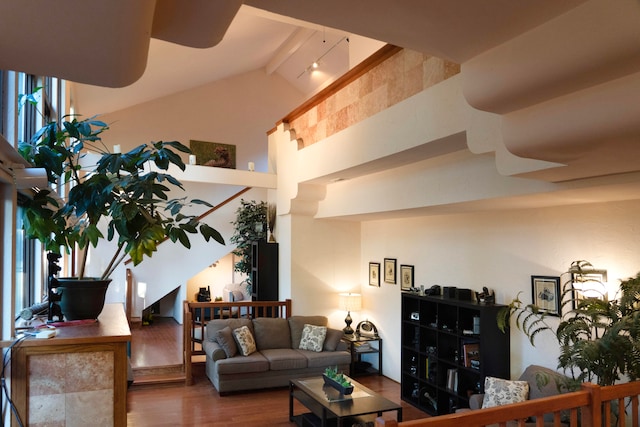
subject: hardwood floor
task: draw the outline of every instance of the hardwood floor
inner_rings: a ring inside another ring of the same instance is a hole
[[[131,360],[132,368],[151,368],[163,366],[182,364],[182,325],[178,324],[173,318],[161,317],[156,317],[151,325],[142,326],[141,322],[133,322],[130,327],[132,333],[131,356]]]
[[[260,391],[236,393],[221,397],[206,376],[204,370],[204,364],[195,364],[194,369],[194,386],[185,386],[184,382],[148,383],[137,381],[129,389],[127,395],[127,425],[136,427],[153,426],[216,426],[225,427],[254,426],[295,426],[288,420],[288,388],[283,388]],[[151,364],[168,359],[172,367],[176,360],[175,351],[181,352],[181,338],[172,343],[167,337],[177,332],[170,330],[179,329],[181,335],[181,326],[172,320],[138,328],[132,325],[132,363],[137,371],[157,368],[163,369]],[[400,402],[403,408],[403,420],[412,420],[426,417],[426,414],[400,400],[400,384],[385,377],[371,376],[356,378],[359,382],[395,402]],[[295,414],[305,413],[305,408],[297,402],[294,407]],[[395,414],[389,413],[384,416],[390,418]],[[179,364],[183,360],[180,353]],[[166,351],[167,355],[160,354]]]

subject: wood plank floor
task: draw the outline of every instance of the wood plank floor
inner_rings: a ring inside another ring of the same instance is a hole
[[[194,386],[185,386],[183,382],[171,382],[156,384],[135,383],[130,388],[127,395],[128,426],[142,427],[149,426],[216,426],[225,427],[254,426],[295,426],[288,420],[288,388],[283,388],[260,391],[236,393],[230,395],[220,396],[206,376],[204,370],[204,364],[195,364],[194,369]],[[159,354],[166,350],[170,353],[174,353],[173,347],[181,346],[181,340],[177,340],[174,344],[162,336],[167,334],[169,329],[181,329],[180,324],[162,321],[143,327],[139,330],[132,326],[132,361],[136,360],[138,370],[150,369],[159,365],[149,365],[167,357],[174,362],[169,356]],[[426,414],[400,400],[400,384],[382,376],[357,377],[359,382],[395,402],[401,403],[403,410],[403,420],[409,420],[424,418]],[[304,407],[296,401],[294,408],[296,414],[306,412]],[[393,418],[395,414],[388,413],[385,418]],[[145,354],[135,355],[136,350]],[[144,353],[151,348],[151,354]]]
[[[141,322],[133,322],[130,327],[132,335],[131,352],[131,364],[133,369],[140,368],[151,368],[171,365],[182,364],[182,340],[183,332],[182,325],[178,324],[173,318],[161,317],[156,317],[150,325],[142,326]]]

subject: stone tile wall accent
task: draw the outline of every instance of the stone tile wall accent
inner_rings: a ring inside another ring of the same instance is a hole
[[[403,49],[367,72],[340,90],[332,94],[298,117],[290,121],[290,129],[295,131],[299,148],[303,148],[324,139],[432,86],[453,76],[460,72],[460,65],[435,57],[409,50]]]
[[[28,387],[28,417],[30,426],[68,427],[75,426],[113,426],[114,388],[113,382],[114,374],[114,352],[101,351],[97,352],[64,353],[56,354],[31,355],[28,359],[29,382]]]

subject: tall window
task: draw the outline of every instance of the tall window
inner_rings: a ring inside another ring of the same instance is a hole
[[[3,133],[6,139],[16,147],[19,142],[29,141],[40,127],[46,122],[59,119],[63,114],[63,84],[59,79],[50,77],[42,77],[20,73],[12,73],[11,85],[4,84],[0,86],[5,88],[0,104],[6,106],[12,102],[16,104],[4,110],[3,118],[16,124],[4,130],[11,131],[9,135]],[[46,282],[45,259],[40,243],[26,238],[22,229],[20,201],[26,196],[20,195],[18,199],[18,210],[15,228],[16,237],[15,250],[15,286],[13,290],[15,309],[17,314],[23,308],[42,301],[42,297],[47,294]],[[19,95],[34,93],[38,87],[42,89],[37,92],[39,100],[37,107],[28,103],[18,110],[17,101]],[[12,113],[14,117],[6,117]]]

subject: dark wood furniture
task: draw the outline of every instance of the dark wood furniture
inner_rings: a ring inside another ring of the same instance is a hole
[[[401,379],[402,399],[432,415],[439,415],[454,412],[456,408],[468,407],[468,394],[483,391],[484,377],[489,376],[510,378],[510,333],[503,333],[497,328],[496,314],[502,306],[494,304],[488,305],[439,296],[421,296],[403,291],[402,296]]]
[[[276,301],[279,299],[278,288],[279,263],[278,254],[279,245],[277,243],[262,240],[252,243],[251,277],[252,291],[252,300],[257,301]]]
[[[122,304],[106,304],[95,323],[58,327],[55,338],[41,339],[28,338],[13,347],[11,351],[11,397],[24,425],[106,425],[123,426],[127,424],[127,347],[131,339],[131,333]],[[16,420],[12,417],[12,426],[18,426]]]
[[[355,423],[361,423],[374,420],[376,416],[381,416],[383,412],[396,411],[398,421],[402,421],[402,406],[385,398],[352,379],[351,381],[355,389],[351,395],[342,395],[330,386],[325,386],[322,376],[290,380],[289,407],[289,420],[300,426],[304,425],[335,426],[350,426]],[[294,416],[294,399],[299,401],[312,412]]]
[[[342,341],[346,343],[351,354],[350,376],[354,377],[358,376],[375,374],[382,375],[382,339],[378,337],[377,338],[353,335],[343,335]],[[367,362],[362,360],[362,355],[371,354],[377,355],[377,366],[372,366]]]

